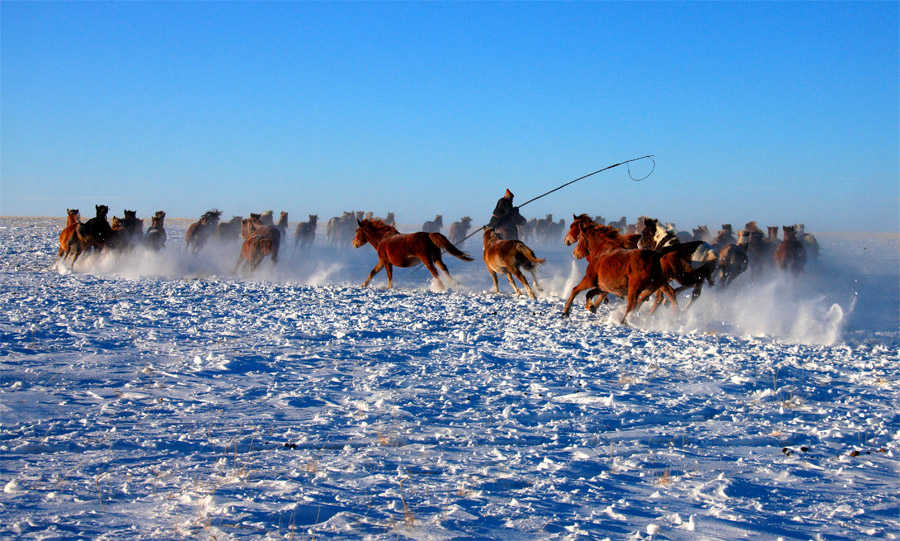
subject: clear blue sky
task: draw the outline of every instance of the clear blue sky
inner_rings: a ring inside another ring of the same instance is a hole
[[[576,3],[58,2],[0,2],[0,91],[0,215],[64,216],[66,208],[78,207],[88,217],[97,203],[109,204],[114,215],[135,208],[143,218],[162,208],[171,216],[194,218],[213,206],[230,216],[269,209],[289,211],[293,222],[315,212],[323,219],[346,210],[394,211],[401,223],[417,223],[443,213],[446,224],[466,214],[485,224],[498,197],[510,187],[520,203],[571,179],[624,160],[653,153],[657,163],[654,174],[640,183],[631,181],[624,167],[592,177],[522,208],[527,218],[587,212],[609,217],[651,215],[684,228],[757,220],[764,226],[804,221],[812,231],[900,231],[900,11],[898,2]],[[635,163],[633,175],[647,174],[648,166]]]

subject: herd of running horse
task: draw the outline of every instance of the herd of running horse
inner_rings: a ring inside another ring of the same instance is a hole
[[[603,218],[577,214],[566,231],[564,221],[554,222],[551,215],[520,227],[520,239],[501,239],[493,229],[483,226],[483,260],[499,294],[498,274],[503,274],[519,296],[516,278],[533,299],[536,293],[522,272],[530,271],[535,288],[540,289],[535,268],[543,262],[525,242],[557,242],[561,235],[566,246],[575,245],[573,257],[588,260],[584,277],[572,290],[562,312],[567,317],[577,294],[586,291],[586,308],[592,311],[611,294],[626,300],[626,309],[621,321],[653,295],[652,313],[666,300],[677,314],[677,293],[692,289],[689,307],[700,295],[704,284],[726,287],[745,270],[756,276],[769,267],[795,273],[802,272],[808,258],[818,258],[818,244],[814,236],[805,232],[802,224],[782,227],[783,238],[778,239],[778,227],[769,227],[766,234],[752,221],[737,233],[726,223],[714,238],[704,225],[688,234],[652,218],[642,217],[629,226],[624,219],[606,224]],[[405,234],[397,230],[392,212],[385,218],[374,218],[371,213],[346,212],[326,223],[327,243],[358,248],[370,243],[379,258],[362,287],[384,268],[391,289],[394,267],[426,266],[440,288],[445,289],[437,269],[452,280],[441,256],[445,252],[467,262],[474,259],[458,248],[470,235],[471,219],[467,217],[451,225],[448,238],[442,234],[442,215],[423,224],[422,231]],[[146,233],[135,211],[124,210],[124,218],[114,217],[110,225],[107,205],[96,205],[96,216],[82,223],[78,209],[68,209],[66,226],[59,235],[58,264],[71,258],[71,269],[85,250],[125,251],[139,246],[158,251],[166,246],[165,211],[156,212]],[[223,222],[219,210],[210,210],[189,226],[185,239],[185,251],[198,252],[210,241],[242,243],[234,273],[245,263],[252,273],[267,255],[275,265],[282,240],[287,238],[288,214],[283,211],[277,224],[271,211]],[[316,235],[317,215],[309,215],[309,220],[296,225],[294,245],[298,250],[312,247]]]

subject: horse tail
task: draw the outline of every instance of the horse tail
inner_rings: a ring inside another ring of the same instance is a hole
[[[257,236],[260,253],[263,255],[269,255],[273,253],[274,248],[272,239],[265,236]]]
[[[429,237],[434,244],[440,248],[447,251],[449,254],[466,261],[473,261],[473,258],[460,250],[453,245],[447,237],[440,233],[430,233]]]
[[[517,252],[521,254],[527,258],[531,263],[536,264],[541,264],[546,262],[546,259],[537,258],[532,249],[523,243],[520,242],[517,246]]]
[[[681,274],[685,271],[685,261],[682,254],[676,251],[672,251],[662,256],[659,260],[662,273],[667,281],[673,279]],[[690,268],[689,262],[687,267]]]

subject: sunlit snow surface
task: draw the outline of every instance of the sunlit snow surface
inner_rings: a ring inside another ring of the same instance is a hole
[[[275,270],[267,259],[253,277],[231,275],[239,247],[210,245],[197,257],[183,252],[186,221],[168,220],[169,245],[163,253],[86,259],[75,272],[52,269],[62,220],[4,218],[0,220],[0,438],[0,539],[312,539],[316,538],[511,539],[605,538],[704,539],[855,539],[900,537],[900,358],[900,235],[818,234],[822,257],[802,277],[766,276],[753,285],[744,275],[726,292],[707,287],[696,305],[675,319],[667,309],[649,317],[646,306],[626,327],[616,325],[623,307],[617,301],[590,315],[579,297],[568,320],[560,319],[563,302],[584,268],[562,244],[533,248],[549,261],[540,272],[544,289],[537,301],[515,297],[503,279],[498,297],[480,259],[480,235],[463,246],[477,261],[469,263],[444,255],[456,282],[449,292],[433,292],[428,271],[398,269],[390,292],[382,272],[366,290],[358,287],[376,261],[373,249],[329,248],[321,239],[310,253],[296,252],[290,234]]]

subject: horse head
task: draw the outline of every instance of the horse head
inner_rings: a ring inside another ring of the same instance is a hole
[[[67,209],[67,225],[70,225],[78,223],[80,218],[80,213],[78,209]]]
[[[104,205],[95,205],[96,211],[96,217],[99,218],[106,219],[108,212],[108,206]]]
[[[658,221],[657,219],[643,217],[643,229],[639,240],[637,246],[640,249],[649,249],[651,250],[655,248],[657,243]]]
[[[371,229],[371,222],[366,219],[360,220],[356,219],[358,225],[351,243],[354,248],[359,248],[367,243],[367,239],[366,236],[367,230]]]
[[[494,229],[489,227],[485,227],[483,235],[483,243],[486,247],[490,242],[498,241],[501,240]]]
[[[564,238],[564,242],[567,247],[577,242],[580,238],[586,224],[592,224],[594,223],[587,214],[575,215],[573,213],[573,221],[570,226],[569,230]]]

